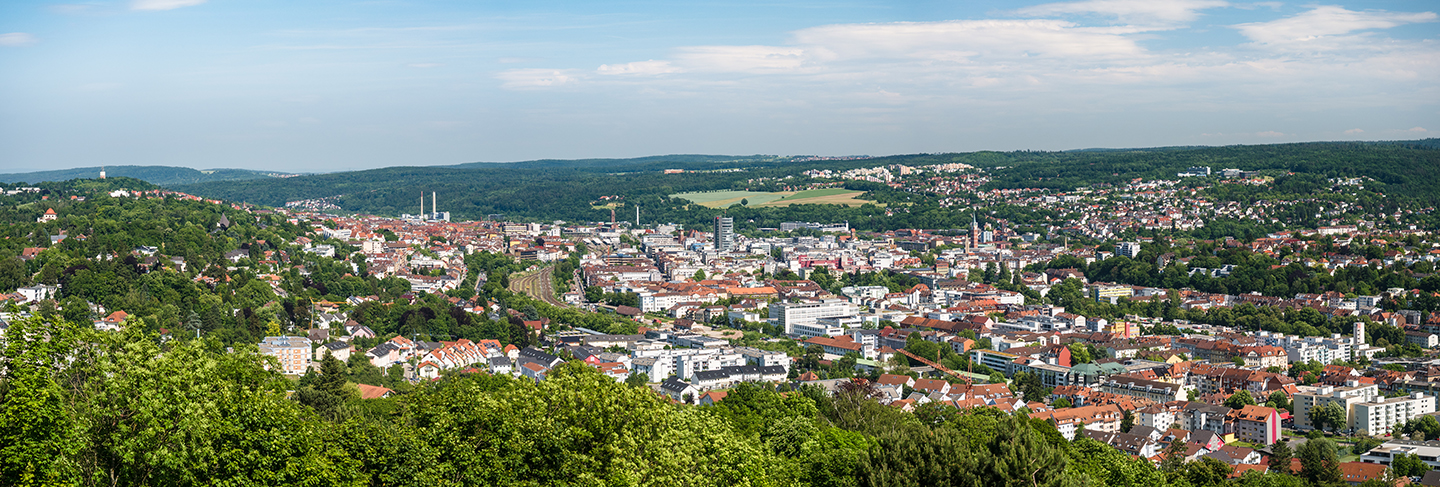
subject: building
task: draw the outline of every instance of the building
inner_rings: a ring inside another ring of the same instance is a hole
[[[1113,377],[1102,385],[1100,391],[1102,392],[1146,399],[1160,403],[1170,402],[1184,399],[1187,394],[1182,386],[1171,383],[1141,379],[1130,377]]]
[[[1136,242],[1120,242],[1115,245],[1114,252],[1115,256],[1118,257],[1122,256],[1133,259],[1141,252],[1141,245]]]
[[[1373,402],[1380,396],[1378,386],[1374,384],[1361,384],[1356,381],[1348,381],[1345,387],[1322,386],[1310,392],[1297,393],[1293,396],[1295,416],[1295,425],[1297,429],[1313,429],[1309,414],[1309,410],[1314,407],[1329,404],[1335,404],[1347,412],[1346,428],[1354,424],[1354,410],[1353,406],[1357,404]],[[1431,406],[1433,411],[1433,400]]]
[[[259,345],[260,354],[275,357],[279,362],[283,373],[289,375],[301,375],[305,373],[310,363],[311,350],[309,340],[303,337],[279,336],[266,337]]]
[[[1090,287],[1090,294],[1092,298],[1098,301],[1105,301],[1114,304],[1121,298],[1129,298],[1133,296],[1133,287],[1126,285],[1102,284],[1095,284]]]
[[[1092,430],[1111,433],[1119,432],[1124,415],[1123,411],[1118,405],[1112,404],[1066,408],[1034,413],[1029,416],[1034,419],[1039,419],[1051,422],[1060,434],[1068,440],[1074,440],[1076,434],[1082,430]]]
[[[1408,454],[1418,455],[1424,462],[1432,468],[1440,468],[1440,441],[1427,441],[1393,440],[1384,443],[1377,447],[1372,449],[1361,456],[1360,462],[1385,465],[1390,465],[1395,457]]]
[[[1260,445],[1270,445],[1275,443],[1280,437],[1281,420],[1277,411],[1272,408],[1253,405],[1245,405],[1241,409],[1231,410],[1230,417],[1234,425],[1234,433],[1238,439]]]
[[[735,245],[735,236],[733,228],[733,218],[720,216],[715,218],[715,249],[722,252],[728,252],[733,250]]]
[[[1440,344],[1440,339],[1435,334],[1421,331],[1406,331],[1405,333],[1407,342],[1418,346],[1422,348],[1433,348]]]
[[[1421,415],[1436,412],[1436,397],[1417,392],[1407,396],[1378,399],[1371,402],[1354,403],[1350,427],[1356,430],[1357,434],[1377,436],[1391,434],[1397,426]]]
[[[794,336],[799,334],[795,325],[814,327],[818,319],[847,316],[852,316],[858,314],[858,307],[843,299],[824,299],[819,301],[803,302],[777,302],[769,304],[770,320],[774,325],[782,327],[788,335]]]

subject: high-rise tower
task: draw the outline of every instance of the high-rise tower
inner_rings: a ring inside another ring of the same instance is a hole
[[[733,219],[729,217],[720,216],[715,218],[715,247],[718,251],[725,252],[733,250],[735,239],[733,231]]]

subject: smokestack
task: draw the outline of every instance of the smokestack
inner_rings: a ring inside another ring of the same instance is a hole
[[[423,219],[425,212],[424,207],[423,190],[420,199],[420,207],[419,218]]]
[[[436,202],[438,197],[436,193],[432,191],[432,218],[438,218],[438,206]]]
[[[636,228],[639,228],[640,224],[640,209],[637,203],[636,208]]]

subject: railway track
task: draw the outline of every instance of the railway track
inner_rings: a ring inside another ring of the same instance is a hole
[[[567,306],[563,302],[556,298],[553,288],[553,267],[546,267],[532,274],[511,280],[510,287],[511,291],[525,294],[555,306]]]

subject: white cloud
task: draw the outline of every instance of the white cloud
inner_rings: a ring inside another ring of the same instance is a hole
[[[976,56],[998,56],[1008,58],[1042,56],[1087,59],[1139,55],[1143,50],[1125,35],[1149,30],[1137,27],[1082,27],[1070,22],[1051,20],[980,20],[974,21],[916,22],[829,25],[796,31],[794,38],[798,44],[815,47],[806,48],[812,58],[821,58],[820,53],[830,54],[832,58],[847,59],[879,57],[897,59],[922,59],[940,61],[965,62]]]
[[[808,55],[804,49],[768,46],[694,46],[680,49],[676,57],[680,63],[693,70],[706,71],[754,72],[792,70],[802,67],[807,61]]]
[[[170,10],[183,7],[196,6],[204,3],[208,0],[133,0],[131,3],[131,10]]]
[[[1254,135],[1264,137],[1278,137],[1286,135],[1284,133],[1276,131],[1262,131],[1264,132],[1259,132]]]
[[[596,70],[598,74],[609,75],[653,75],[666,74],[680,72],[680,69],[672,65],[667,61],[648,60],[615,65],[605,64],[600,66]]]
[[[32,35],[27,33],[15,32],[11,33],[0,34],[0,46],[9,47],[19,47],[33,44],[39,41]]]
[[[1351,11],[1338,6],[1320,6],[1298,15],[1268,22],[1248,23],[1235,25],[1242,35],[1254,41],[1264,44],[1312,43],[1330,37],[1347,34],[1359,30],[1392,28],[1404,24],[1436,21],[1438,16],[1433,12],[1399,13],[1375,10],[1367,11]]]
[[[1417,126],[1407,130],[1408,132],[1417,133],[1423,133],[1428,132],[1428,130],[1422,127]]]
[[[1228,2],[1220,0],[1084,0],[1086,1],[1051,3],[1024,8],[1014,11],[1021,16],[1052,16],[1068,14],[1096,14],[1116,17],[1123,22],[1139,22],[1180,23],[1197,19],[1199,10],[1229,6]]]
[[[1351,135],[1364,133],[1364,130],[1359,128],[1354,128],[1356,129],[1352,129],[1346,130],[1345,129],[1344,134]]]
[[[577,70],[563,69],[515,69],[502,72],[495,77],[505,82],[500,85],[504,88],[518,89],[559,86],[575,82],[581,79],[581,75]]]

